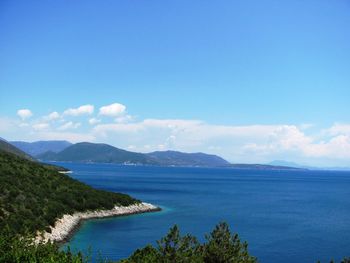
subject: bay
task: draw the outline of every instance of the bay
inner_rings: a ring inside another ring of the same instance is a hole
[[[203,241],[205,234],[210,232],[218,222],[224,221],[228,222],[233,232],[237,232],[241,239],[248,242],[250,253],[264,263],[285,262],[329,262],[332,258],[338,261],[345,256],[350,256],[350,172],[338,171],[268,170],[247,170],[220,168],[126,166],[111,164],[93,164],[57,163],[72,170],[70,176],[96,188],[110,191],[127,193],[140,200],[161,206],[162,212],[86,221],[66,245],[75,250],[89,251],[95,261],[98,257],[118,260],[127,257],[136,249],[155,242],[165,235],[171,226],[177,223],[182,233],[191,233]]]

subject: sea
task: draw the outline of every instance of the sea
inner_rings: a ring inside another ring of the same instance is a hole
[[[173,167],[132,166],[107,164],[56,163],[72,170],[70,176],[96,188],[116,192],[126,193],[138,199],[160,206],[163,211],[151,213],[86,221],[65,245],[63,249],[79,250],[89,255],[94,261],[107,258],[113,260],[127,258],[138,248],[142,248],[148,244],[157,245],[156,241],[166,235],[170,227],[177,225],[182,234],[190,233],[203,242],[205,238],[219,222],[228,222],[232,233],[238,233],[241,240],[247,242],[250,254],[258,258],[258,262],[267,263],[324,262],[329,262],[332,258],[338,262],[345,256],[350,257],[350,171],[282,170],[258,170],[223,168]]]

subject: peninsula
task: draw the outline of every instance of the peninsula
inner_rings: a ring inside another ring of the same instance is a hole
[[[35,241],[38,242],[52,242],[63,243],[69,240],[72,234],[80,225],[82,221],[92,219],[97,219],[110,217],[121,216],[158,211],[162,210],[160,208],[151,204],[142,202],[142,203],[133,204],[128,206],[116,206],[109,210],[100,210],[81,212],[77,212],[72,214],[66,214],[55,222],[54,226],[50,226],[49,230],[42,232],[38,231]]]
[[[36,241],[49,242],[65,242],[83,220],[98,218],[128,215],[139,213],[151,212],[160,210],[160,208],[148,203],[144,203],[125,194],[105,191],[95,189],[64,174],[60,173],[60,169],[56,169],[55,166],[47,166],[42,164],[23,155],[23,152],[8,145],[6,141],[2,140],[0,146],[0,229],[9,229],[12,235],[21,235],[32,234]]]

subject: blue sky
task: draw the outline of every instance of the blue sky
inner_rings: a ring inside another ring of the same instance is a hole
[[[85,140],[110,143],[116,146],[139,151],[166,149],[209,152],[219,154],[232,161],[241,162],[266,162],[276,159],[284,159],[320,165],[350,165],[350,114],[349,110],[350,88],[350,4],[348,0],[326,1],[92,1],[5,1],[0,2],[0,136],[9,139],[30,140],[60,138],[76,141]],[[63,114],[69,108],[78,108],[83,105],[93,105],[93,111],[86,111],[79,115]],[[126,107],[121,111],[116,106],[113,114],[101,114],[100,107],[118,103]],[[32,115],[17,116],[17,110],[28,109]],[[52,121],[46,116],[57,111],[58,117]]]

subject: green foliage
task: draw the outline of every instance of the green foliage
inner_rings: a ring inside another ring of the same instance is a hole
[[[61,166],[50,164],[44,163],[42,163],[40,164],[47,168],[55,171],[63,172],[67,172],[70,170],[66,168]]]
[[[178,227],[175,225],[164,238],[157,242],[158,244],[158,251],[160,256],[159,259],[161,259],[165,262],[201,262],[199,257],[201,248],[199,243],[196,238],[190,235],[186,235],[181,238]]]
[[[196,238],[190,235],[181,236],[178,227],[175,225],[164,238],[157,242],[159,247],[155,248],[150,245],[146,246],[145,248],[136,250],[130,258],[120,261],[123,263],[149,263],[153,262],[168,263],[184,263],[188,262],[199,263],[252,263],[257,262],[256,258],[249,255],[247,247],[247,243],[241,243],[237,234],[231,235],[228,225],[225,223],[219,223],[210,235],[206,236],[206,242],[202,244],[199,243]]]
[[[61,217],[65,214],[69,214],[79,211],[106,209],[110,209],[117,205],[126,206],[140,201],[132,198],[128,195],[97,190],[89,186],[58,172],[52,167],[46,167],[36,162],[30,161],[9,153],[0,151],[0,230],[8,226],[14,234],[22,234],[29,233],[33,234],[38,230],[43,230],[55,223],[56,219]]]
[[[88,258],[84,258],[81,253],[73,254],[70,250],[66,251],[60,251],[57,245],[51,243],[45,244],[40,244],[34,245],[29,237],[19,237],[13,234],[7,229],[1,231],[0,236],[0,263],[23,263],[21,262],[50,263],[60,262],[63,263],[77,263],[88,262],[89,260]]]
[[[248,262],[246,263],[256,262],[256,259],[250,256],[247,249],[248,245],[246,242],[242,243],[240,241],[238,234],[231,235],[228,225],[225,223],[219,223],[215,228],[210,235],[206,236],[207,242],[204,246],[203,254],[204,262],[222,263],[229,262]]]

